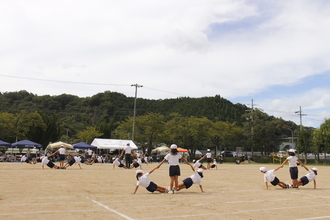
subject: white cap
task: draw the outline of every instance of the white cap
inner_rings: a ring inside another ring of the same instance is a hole
[[[170,149],[177,149],[177,145],[176,144],[172,144],[170,147]]]
[[[207,149],[207,151],[210,151],[210,149]]]
[[[318,168],[314,167],[313,166],[312,170],[317,171],[318,171]]]
[[[291,152],[295,153],[295,149],[290,149],[289,152]]]
[[[267,170],[267,168],[265,167],[260,167],[260,171],[266,172]]]
[[[142,170],[136,170],[136,174],[140,173],[144,173],[143,172]]]
[[[199,173],[203,173],[203,168],[202,170],[201,168],[196,171]]]
[[[61,145],[61,147],[64,147],[64,145]]]

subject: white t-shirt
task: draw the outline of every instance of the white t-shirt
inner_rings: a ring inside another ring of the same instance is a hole
[[[90,148],[88,151],[87,149],[87,154],[91,156],[93,152]]]
[[[151,181],[148,177],[149,173],[145,173],[147,174],[142,175],[137,182],[137,186],[142,185],[140,186],[147,187],[149,186]]]
[[[194,174],[190,176],[190,177],[195,185],[195,183],[198,183],[200,185],[202,185],[201,181],[201,177],[196,170],[195,172],[194,170]]]
[[[274,170],[271,170],[267,171],[264,175],[264,182],[272,182],[275,178],[276,176],[274,174]]]
[[[180,160],[182,158],[181,154],[177,153],[178,154],[174,155],[170,153],[168,154],[164,157],[167,161],[168,161],[169,165],[179,165],[179,158]]]
[[[287,159],[289,163],[289,167],[297,167],[297,162],[298,158],[295,156],[289,156]]]
[[[132,147],[129,145],[128,145],[123,149],[125,150],[125,154],[131,154],[132,152]]]
[[[50,160],[49,160],[47,156],[44,156],[41,163],[43,165],[47,165]]]
[[[309,181],[315,180],[316,178],[316,177],[315,173],[311,170],[309,170],[307,175],[305,176],[307,177]]]
[[[65,154],[66,152],[65,148],[60,148],[59,150],[59,154]]]
[[[24,154],[21,158],[21,162],[25,162],[27,158]]]
[[[81,162],[81,157],[79,156],[74,156],[75,162],[75,163],[80,164]]]
[[[211,158],[212,156],[211,152],[207,152],[206,155],[207,158]]]
[[[113,161],[113,165],[114,164],[118,166],[121,164],[119,160],[119,158],[117,158]]]
[[[200,160],[197,160],[194,165],[196,167],[200,167],[202,164],[201,165]]]

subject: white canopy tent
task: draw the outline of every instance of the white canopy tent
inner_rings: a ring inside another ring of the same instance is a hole
[[[112,150],[119,149],[124,149],[125,146],[129,143],[132,148],[134,149],[138,149],[134,142],[131,140],[110,139],[107,139],[95,138],[91,144],[92,146],[96,146],[99,149],[114,149]]]

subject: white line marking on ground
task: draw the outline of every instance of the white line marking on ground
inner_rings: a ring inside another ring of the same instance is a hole
[[[299,220],[308,220],[321,219],[330,218],[330,216],[322,216],[320,217],[307,218],[301,219],[296,219]]]
[[[223,213],[216,213],[200,214],[186,215],[168,216],[153,217],[141,218],[135,219],[137,220],[156,219],[165,219],[169,218],[169,219],[173,218],[177,218],[194,217],[208,216],[217,215],[230,215],[242,213],[256,212],[263,211],[279,210],[284,209],[289,209],[306,208],[319,207],[326,206],[330,206],[330,204],[324,204],[320,205],[314,205],[304,206],[288,207],[284,207],[274,208],[264,209],[248,210],[244,210],[235,212]]]
[[[51,213],[62,213],[67,212],[71,213],[76,212],[84,212],[97,211],[95,210],[75,210],[65,211],[61,210],[59,211],[41,211],[27,212],[23,212],[7,213],[0,213],[0,216],[11,215],[15,215],[19,214],[17,215],[28,214],[36,214]]]
[[[106,209],[119,215],[128,220],[135,220],[131,218],[113,209],[112,209],[105,205],[95,200],[91,199],[91,201]],[[86,198],[90,199],[87,197],[86,197]]]

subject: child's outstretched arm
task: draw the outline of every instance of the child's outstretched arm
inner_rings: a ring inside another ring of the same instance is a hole
[[[167,159],[163,159],[159,165],[156,167],[159,168],[166,160]]]
[[[204,156],[200,159],[198,160],[201,161],[204,159],[205,159],[206,155],[207,154],[204,154]]]
[[[281,165],[280,167],[282,168],[284,165],[285,164],[287,163],[288,159],[286,159]]]
[[[195,171],[194,166],[189,163],[188,165],[190,165],[190,167],[191,167],[193,171]]]
[[[134,192],[131,194],[135,194],[136,193],[139,186],[137,185]]]
[[[191,166],[191,164],[183,157],[180,158],[186,163],[186,164]]]
[[[155,170],[159,168],[157,165],[156,167],[152,169],[149,173],[150,174]]]
[[[276,171],[283,167],[284,166],[280,166],[277,168],[273,170]]]
[[[265,182],[266,187],[264,188],[267,189],[268,189],[268,182]]]
[[[298,158],[297,161],[297,162],[308,171],[308,168],[306,167],[305,166]]]

